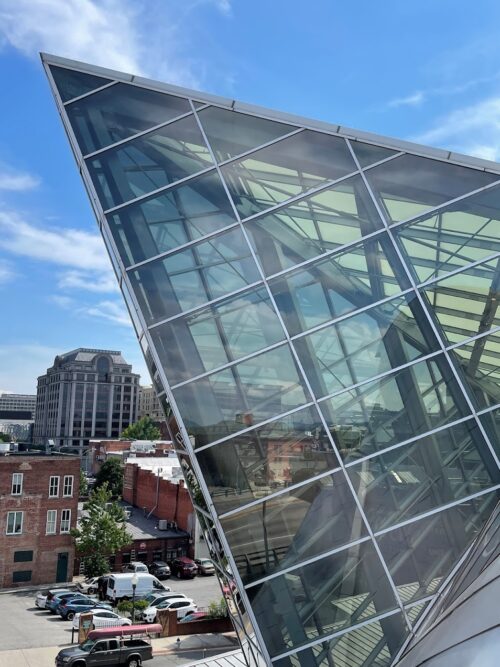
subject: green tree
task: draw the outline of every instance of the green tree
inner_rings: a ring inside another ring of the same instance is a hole
[[[11,436],[8,434],[7,434],[0,432],[0,442],[4,442],[9,443],[11,442]]]
[[[88,482],[86,477],[82,470],[80,470],[80,475],[79,496],[82,497],[86,497],[88,494]]]
[[[155,425],[153,421],[148,415],[140,419],[134,424],[131,425],[124,429],[121,435],[121,439],[140,440],[156,440],[160,439],[161,435],[159,428]]]
[[[75,541],[77,553],[85,559],[85,575],[89,577],[94,576],[100,576],[109,570],[108,558],[123,548],[131,544],[133,538],[126,530],[124,509],[116,502],[112,502],[112,494],[105,483],[100,488],[93,490],[90,494],[89,499],[83,506],[83,515],[77,528],[71,531]]]
[[[114,497],[121,496],[123,487],[123,467],[120,460],[116,458],[111,458],[105,461],[96,475],[95,489],[98,489],[106,485],[109,490]]]

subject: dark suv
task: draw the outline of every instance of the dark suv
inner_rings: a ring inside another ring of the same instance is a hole
[[[198,574],[198,569],[194,561],[186,557],[179,557],[170,562],[170,567],[172,576],[176,576],[179,578],[183,577],[188,578],[193,578]]]
[[[168,564],[163,561],[154,561],[149,567],[149,572],[161,580],[170,577],[171,572]]]

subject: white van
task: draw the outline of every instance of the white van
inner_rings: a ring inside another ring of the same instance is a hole
[[[121,600],[132,599],[133,595],[132,578],[137,576],[137,584],[135,592],[135,597],[140,598],[144,597],[154,591],[159,593],[170,592],[170,588],[164,585],[154,576],[148,573],[139,572],[137,573],[117,573],[109,575],[106,596],[109,600],[116,603]]]

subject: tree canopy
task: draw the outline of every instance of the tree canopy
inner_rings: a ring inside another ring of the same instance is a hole
[[[144,416],[135,423],[124,429],[121,435],[121,439],[142,440],[158,440],[161,436],[160,430],[149,416]]]
[[[114,497],[121,496],[123,487],[123,467],[120,460],[116,458],[108,458],[102,465],[96,476],[95,488],[98,489],[106,485],[108,489]]]
[[[2,432],[0,432],[0,442],[4,442],[9,443],[11,442],[11,436]]]

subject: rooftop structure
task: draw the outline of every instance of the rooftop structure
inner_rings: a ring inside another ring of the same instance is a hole
[[[43,59],[59,110],[162,404],[188,485],[220,577],[231,592],[229,606],[247,665],[379,667],[394,665],[495,506],[500,485],[498,432],[500,399],[500,318],[497,313],[500,278],[500,165],[272,111],[50,56]]]

